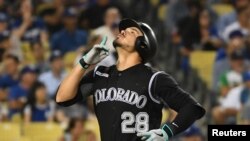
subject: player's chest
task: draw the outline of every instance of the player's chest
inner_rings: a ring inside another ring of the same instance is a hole
[[[139,76],[135,76],[135,75],[130,77],[128,76],[124,76],[121,74],[117,74],[117,76],[111,76],[98,79],[95,83],[94,88],[94,102],[96,107],[102,106],[103,107],[111,105],[114,106],[128,108],[134,107],[134,106],[140,109],[146,106],[148,99],[148,80]]]
[[[135,92],[141,94],[145,94],[146,91],[147,93],[147,88],[149,84],[149,79],[151,79],[147,76],[133,73],[113,73],[109,74],[103,73],[98,74],[97,72],[98,77],[95,82],[94,87],[95,90],[100,89],[104,89],[105,87],[108,93],[109,89],[109,88],[113,87],[117,89],[115,90],[118,91],[118,89],[123,92],[123,90],[128,91],[128,90],[132,92],[132,93]]]

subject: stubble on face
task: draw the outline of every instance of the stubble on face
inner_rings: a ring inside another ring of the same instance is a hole
[[[118,40],[118,38],[116,38],[113,42],[113,44],[114,48],[119,47],[123,46],[122,45]]]

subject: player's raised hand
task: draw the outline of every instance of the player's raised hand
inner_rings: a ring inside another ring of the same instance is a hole
[[[94,45],[92,49],[85,55],[83,57],[84,62],[88,64],[89,65],[96,64],[102,60],[109,55],[109,50],[106,46],[107,38],[107,36],[104,36],[102,39],[101,43],[99,44]]]
[[[147,132],[139,133],[137,133],[137,136],[142,138],[141,139],[141,140],[150,141],[168,141],[169,139],[168,135],[167,134],[164,130],[160,129],[154,129],[156,130],[151,130]]]

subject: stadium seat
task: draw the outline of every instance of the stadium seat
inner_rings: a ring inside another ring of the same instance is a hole
[[[150,4],[153,6],[157,6],[159,4],[160,0],[150,0]]]
[[[168,9],[166,8],[168,8],[166,4],[161,4],[159,7],[157,15],[160,20],[163,21],[165,20],[167,12]]]
[[[57,124],[56,123],[52,123],[48,122],[49,123],[43,122],[36,122],[34,123],[25,124],[24,127],[24,137],[30,138],[31,140],[32,141],[57,141],[62,135],[63,131],[61,127]]]
[[[30,46],[31,45],[27,42],[22,42],[21,46],[21,50],[22,50],[25,63],[29,64],[33,64],[35,61],[35,60],[32,53]]]
[[[21,123],[23,121],[22,118],[21,114],[19,113],[15,114],[11,117],[11,122],[14,123]]]
[[[29,138],[25,137],[21,137],[20,140],[17,141],[33,141]]]
[[[97,118],[93,117],[93,118],[87,120],[85,124],[85,130],[88,131],[86,130],[94,132],[98,140],[100,140],[99,126],[98,123]]]
[[[231,5],[227,4],[216,4],[212,6],[212,8],[219,16],[229,13],[233,11],[233,7]]]
[[[0,123],[0,141],[15,141],[19,139],[20,139],[21,134],[20,125],[16,123]]]
[[[212,76],[212,71],[215,55],[216,53],[213,51],[195,51],[191,53],[190,59],[190,63],[193,68],[196,69],[199,75],[202,79],[206,83],[209,88],[211,88]]]

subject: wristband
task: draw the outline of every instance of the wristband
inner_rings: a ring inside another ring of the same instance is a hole
[[[82,68],[87,69],[90,65],[85,62],[83,58],[82,57],[79,61],[79,65],[80,64]]]
[[[166,124],[162,127],[162,131],[163,129],[167,134],[169,138],[173,136],[174,136],[172,129]]]

